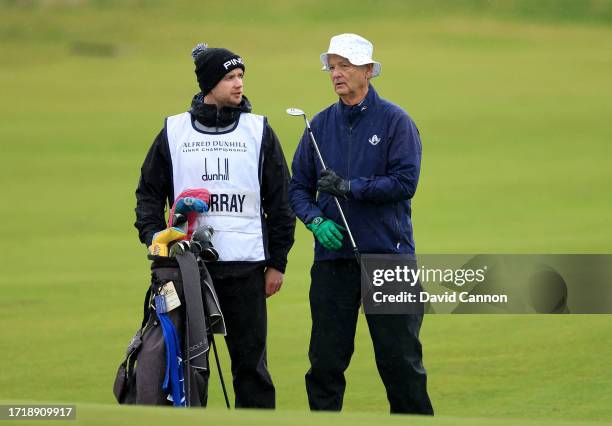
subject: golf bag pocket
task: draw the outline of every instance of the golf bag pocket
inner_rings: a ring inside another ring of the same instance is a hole
[[[134,404],[136,399],[135,384],[135,365],[137,356],[142,344],[142,329],[139,329],[130,342],[126,351],[126,358],[120,365],[117,372],[113,388],[113,392],[117,401],[121,404]]]

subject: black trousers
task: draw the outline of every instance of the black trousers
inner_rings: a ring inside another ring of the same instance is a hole
[[[231,366],[236,408],[275,408],[275,389],[267,367],[266,343],[267,335],[267,318],[264,273],[263,267],[259,267],[247,276],[241,277],[212,277],[224,317],[227,329],[226,341],[231,360]]]
[[[344,375],[354,351],[354,340],[360,302],[360,268],[355,260],[315,261],[311,269],[310,301],[312,322],[309,356],[311,367],[305,376],[307,393],[311,410],[341,411],[346,383]],[[386,389],[391,413],[433,414],[433,408],[426,389],[427,377],[422,361],[422,349],[419,338],[423,315],[365,315],[374,347],[377,368]]]

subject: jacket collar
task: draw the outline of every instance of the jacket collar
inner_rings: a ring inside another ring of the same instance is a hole
[[[360,103],[350,106],[343,103],[341,99],[338,100],[337,106],[337,110],[346,121],[352,124],[361,118],[376,106],[379,97],[373,86],[369,83],[367,95]]]
[[[250,102],[246,96],[244,96],[240,104],[236,107],[224,107],[219,109],[214,105],[204,103],[204,97],[201,91],[193,97],[190,110],[189,111],[196,120],[205,126],[210,127],[226,127],[235,122],[240,114],[244,112],[249,113],[252,109]]]

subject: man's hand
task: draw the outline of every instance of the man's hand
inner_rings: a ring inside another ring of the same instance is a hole
[[[328,219],[321,217],[316,217],[313,221],[306,225],[306,226],[314,235],[317,240],[328,250],[337,250],[341,248],[343,236],[340,230],[345,230],[345,228]]]
[[[282,285],[284,277],[284,274],[276,269],[271,267],[267,267],[265,271],[265,289],[266,297],[270,297],[279,291]]]
[[[328,193],[334,196],[346,199],[350,191],[350,182],[338,176],[333,170],[329,169],[324,169],[321,173],[321,175],[317,185],[319,191]]]

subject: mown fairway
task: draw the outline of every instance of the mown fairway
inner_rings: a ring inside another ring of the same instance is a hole
[[[134,191],[143,157],[166,117],[185,110],[197,88],[189,53],[197,41],[227,47],[241,54],[247,63],[246,92],[256,112],[268,116],[290,161],[303,125],[283,112],[292,105],[311,114],[336,101],[326,74],[320,71],[319,57],[334,33],[357,32],[375,42],[374,58],[384,63],[382,75],[373,82],[380,94],[407,109],[421,130],[424,152],[421,180],[413,206],[417,249],[423,253],[608,253],[612,251],[611,155],[612,125],[612,1],[577,1],[434,2],[366,1],[353,5],[320,1],[173,2],[171,8],[162,2],[0,1],[0,253],[0,324],[0,400],[51,401],[114,404],[111,390],[117,365],[140,320],[142,298],[149,281],[148,261],[133,226]],[[431,316],[426,317],[422,332],[432,400],[440,418],[422,424],[475,424],[470,418],[612,422],[612,322],[609,316]],[[310,322],[307,297],[312,238],[300,223],[283,291],[269,300],[269,363],[277,388],[278,408],[292,413],[230,415],[226,419],[216,372],[211,381],[211,415],[218,424],[292,424],[337,422],[336,417],[308,417],[304,383]],[[361,317],[353,361],[349,369],[343,422],[354,424],[388,421],[386,397],[376,369],[366,326]],[[107,424],[136,418],[152,411],[90,405],[82,420]],[[225,374],[229,375],[229,359],[223,359]]]

